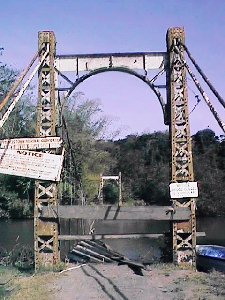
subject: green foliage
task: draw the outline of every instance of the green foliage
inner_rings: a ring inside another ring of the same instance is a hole
[[[10,298],[13,288],[12,290],[11,282],[17,275],[18,277],[18,271],[13,268],[8,266],[4,266],[4,264],[0,264],[0,298],[1,300],[10,299],[11,297]],[[0,259],[1,261],[1,256]]]
[[[36,119],[36,107],[33,103],[32,95],[32,91],[30,91],[27,95],[22,98],[10,115],[9,119],[5,122],[3,130],[0,131],[0,138],[4,139],[5,138],[31,137],[35,135]]]
[[[113,182],[108,182],[103,188],[104,199],[104,203],[114,204],[118,203],[119,199],[119,189],[118,185]]]
[[[204,153],[209,150],[207,149],[213,147],[217,142],[217,137],[215,136],[215,132],[214,132],[210,129],[205,129],[200,131],[199,131],[195,134],[194,138],[196,149],[199,153]]]
[[[25,95],[21,98],[19,102],[11,113],[9,118],[4,125],[4,128],[0,130],[0,138],[26,137],[34,136],[36,121],[35,123],[36,115],[36,107],[34,103],[33,87],[29,87],[27,90]],[[15,70],[7,66],[0,63],[0,102],[5,98],[13,84],[15,80],[18,75],[18,71]],[[14,97],[18,92],[17,90],[12,97]],[[4,115],[5,107],[1,113]]]
[[[30,216],[31,212],[31,206],[30,204],[26,202],[21,199],[14,199],[14,200],[9,202],[8,205],[8,211],[10,218],[17,219],[25,218]]]
[[[26,217],[32,215],[32,201],[34,198],[34,181],[30,180],[30,179],[0,174],[0,186],[1,190],[0,199],[0,217],[6,217],[17,218]],[[10,118],[6,122],[0,132],[0,138],[29,137],[34,136],[35,130],[36,108],[33,103],[33,92],[31,87],[26,94],[26,96],[23,96],[10,115]],[[18,73],[18,72],[5,65],[0,64],[0,101],[2,101],[7,94],[15,79]],[[4,109],[2,113],[4,114]]]
[[[212,130],[208,129],[197,132],[193,139],[193,145],[194,167],[196,179],[199,185],[199,198],[197,204],[198,209],[198,213],[202,215],[225,215],[225,209],[224,205],[225,193],[224,185],[225,173],[225,154],[224,135],[218,138]]]
[[[116,146],[113,154],[116,155],[118,161],[116,171],[117,174],[120,170],[122,173],[123,191],[123,201],[127,202],[129,198],[134,199],[138,201],[142,200],[147,204],[167,204],[169,197],[168,192],[169,172],[170,150],[168,132],[156,132],[152,134],[147,134],[140,136],[129,136],[125,139],[114,142]]]
[[[32,205],[34,197],[34,181],[19,177],[0,174],[0,184],[1,188],[0,203],[0,216],[4,217],[17,218],[21,218],[28,217],[32,215],[33,205]]]
[[[1,102],[8,92],[10,88],[14,82],[16,77],[18,73],[18,72],[7,66],[0,63],[0,102]]]
[[[100,173],[104,173],[108,171],[108,166],[112,164],[110,154],[101,144],[100,138],[104,136],[107,125],[111,122],[103,115],[99,101],[86,99],[83,94],[77,93],[65,103],[63,113],[66,123],[68,134],[69,132],[70,146],[65,150],[67,150],[65,162],[65,168],[70,170],[66,180],[70,181],[70,177],[72,174],[75,179],[76,186],[75,190],[78,191],[82,186],[85,193],[86,201],[89,203],[95,199],[98,193],[99,177]],[[69,162],[72,162],[72,166],[68,166]],[[74,196],[79,198],[79,193]],[[92,180],[94,176],[96,179]]]

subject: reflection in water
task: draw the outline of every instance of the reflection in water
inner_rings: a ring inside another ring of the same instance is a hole
[[[20,245],[24,245],[33,246],[34,241],[33,234],[33,220],[7,220],[3,221],[0,221],[0,247],[2,247],[8,250],[12,250],[15,245],[19,243]]]
[[[140,239],[134,239],[126,240],[128,239],[107,240],[106,242],[110,247],[128,257],[131,259],[139,260],[147,262],[159,260],[161,253],[160,249],[163,245],[163,241],[160,239],[156,240],[154,239],[142,238]],[[18,243],[22,245],[28,245],[33,247],[33,220],[27,220],[15,221],[9,220],[2,221],[0,223],[0,247],[10,250]],[[122,221],[114,223],[112,221],[108,221],[103,224],[99,222],[94,223],[95,233],[100,233],[104,234],[111,233],[119,233],[117,234],[126,233],[161,233],[170,231],[168,222],[144,221]],[[199,238],[197,242],[199,244],[213,244],[225,246],[225,217],[209,217],[207,218],[202,218],[197,220],[197,231],[201,231],[206,232],[206,238]]]
[[[199,238],[198,241],[199,244],[213,244],[218,245],[225,246],[225,229],[224,231],[225,225],[225,217],[209,217],[205,218],[202,218],[197,220],[197,230],[199,231],[203,231],[207,234],[205,238]]]

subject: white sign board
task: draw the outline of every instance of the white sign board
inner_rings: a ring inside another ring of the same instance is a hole
[[[197,182],[184,182],[180,183],[171,183],[170,186],[170,197],[173,199],[182,198],[186,198],[198,197],[198,189]]]
[[[8,139],[0,140],[0,148],[5,149],[14,149],[18,150],[23,149],[31,150],[42,149],[53,148],[57,148],[61,147],[62,143],[62,141],[60,137],[37,137],[35,138],[26,138]]]
[[[62,168],[63,159],[63,155],[58,155],[46,153],[23,150],[0,149],[0,173],[6,174],[26,177],[43,180],[58,181],[60,180],[60,176]]]
[[[119,176],[102,176],[100,177],[104,180],[119,180]]]

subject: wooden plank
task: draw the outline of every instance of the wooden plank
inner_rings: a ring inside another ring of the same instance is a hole
[[[52,207],[51,211],[48,207],[43,207],[41,214],[41,218],[54,218],[54,214],[60,218],[69,219],[83,219],[106,220],[163,220],[167,221],[172,220],[177,221],[181,220],[184,221],[190,219],[190,208],[182,207],[178,207],[175,211],[169,206],[145,206],[123,207],[106,205],[102,206],[78,206],[80,205],[72,206],[69,205],[65,206]]]
[[[75,258],[79,257],[80,255],[80,259],[86,259],[88,261],[95,262],[99,263],[97,262],[103,262],[103,259],[95,257],[89,254],[86,254],[77,250],[73,249],[68,255],[69,258],[72,259],[73,254],[77,257]],[[76,260],[78,259],[74,259]]]
[[[103,254],[101,254],[95,251],[97,250],[98,252],[98,249],[92,250],[94,249],[90,249],[84,246],[79,245],[78,244],[75,248],[76,251],[80,251],[80,253],[83,253],[85,255],[90,255],[88,256],[93,257],[101,260],[102,261],[108,262],[113,261],[110,258]],[[72,253],[74,250],[73,248]]]
[[[159,238],[164,236],[164,234],[150,234],[145,233],[141,234],[104,234],[84,235],[60,235],[58,236],[59,240],[65,241],[68,240],[93,240],[112,239],[129,239],[148,238]],[[204,237],[206,236],[205,232],[197,232],[196,235],[198,237]]]
[[[125,257],[119,253],[114,251],[110,249],[105,245],[105,247],[102,246],[104,245],[103,242],[101,246],[98,242],[99,241],[94,240],[90,241],[84,241],[82,240],[78,242],[78,246],[79,245],[86,247],[86,248],[94,251],[100,254],[107,256],[108,257],[109,255],[111,259],[115,257],[120,258]],[[76,245],[75,247],[77,247]]]
[[[103,242],[98,240],[99,241],[95,240],[84,241],[82,240],[78,242],[78,245],[80,245],[90,248],[88,249],[93,249],[99,253],[103,255],[108,256],[112,259],[115,258],[121,259],[124,258],[124,255],[121,254],[112,249],[107,245]],[[75,248],[77,247],[76,245]]]
[[[112,239],[125,239],[123,238],[132,239],[132,238],[134,239],[147,237],[148,238],[157,238],[165,236],[162,234],[125,234],[121,235],[117,234],[113,235],[107,234],[96,234],[94,235],[59,235],[59,240],[93,240]]]

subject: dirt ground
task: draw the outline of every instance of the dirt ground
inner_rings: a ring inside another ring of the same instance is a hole
[[[137,299],[141,300],[172,299],[182,300],[195,299],[225,299],[225,285],[224,283],[225,275],[220,273],[215,272],[208,274],[186,270],[181,270],[171,265],[162,265],[151,266],[148,270],[144,270],[142,275],[136,275],[127,265],[105,264],[87,264],[72,270],[67,271],[57,275],[48,287],[48,291],[54,300],[71,300],[77,299],[81,300],[98,299],[109,299],[118,300]]]

